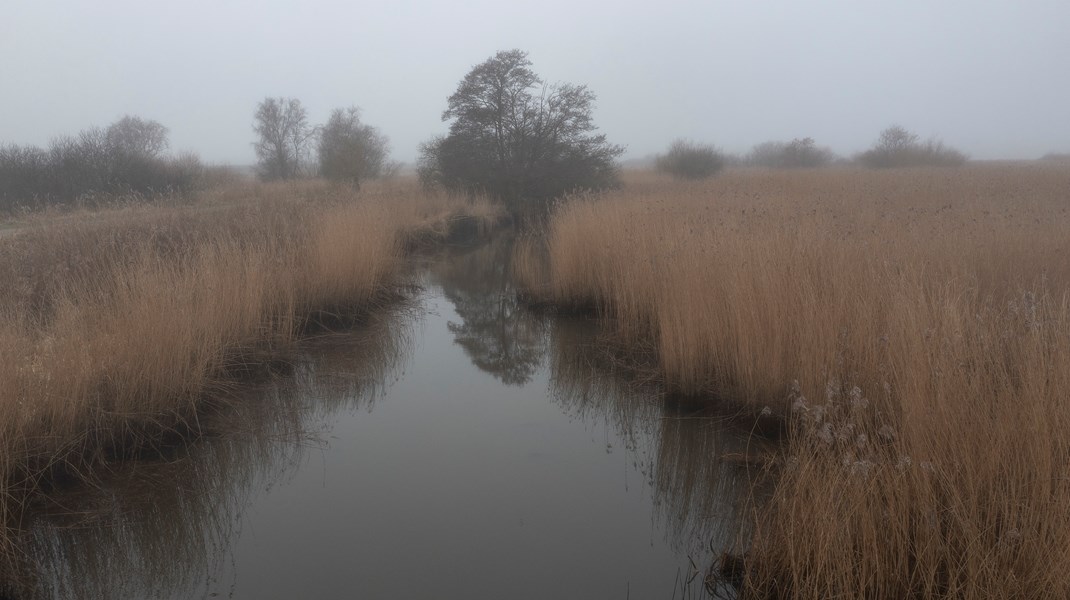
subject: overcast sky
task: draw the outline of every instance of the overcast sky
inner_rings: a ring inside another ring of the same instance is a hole
[[[315,122],[325,121],[331,108],[358,105],[366,122],[379,127],[391,140],[395,159],[413,161],[420,142],[448,127],[440,118],[447,99],[467,70],[503,49],[527,50],[535,71],[547,81],[586,84],[598,95],[595,121],[612,142],[627,145],[629,158],[661,151],[674,138],[683,137],[742,153],[758,142],[809,136],[845,155],[866,149],[884,127],[897,122],[924,137],[935,136],[977,158],[1033,158],[1052,151],[1070,152],[1070,1],[846,0],[822,2],[775,0],[702,1],[456,0],[449,2],[386,0],[358,2],[232,0],[167,2],[127,1],[4,0],[0,16],[0,143],[45,145],[52,137],[111,122],[127,113],[156,120],[170,128],[173,150],[194,150],[208,162],[252,164],[252,114],[265,96],[299,97]]]

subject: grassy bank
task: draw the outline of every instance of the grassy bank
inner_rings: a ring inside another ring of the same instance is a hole
[[[16,526],[23,506],[35,495],[66,479],[93,481],[93,470],[115,459],[140,455],[197,431],[198,412],[222,390],[275,365],[284,365],[295,339],[311,328],[348,322],[396,296],[403,281],[404,249],[448,235],[450,223],[463,215],[480,222],[496,218],[489,206],[421,193],[412,183],[384,185],[357,193],[347,189],[309,181],[301,184],[243,185],[211,190],[179,206],[121,206],[99,211],[40,215],[27,219],[0,241],[0,401],[0,510],[4,527]]]
[[[529,238],[517,251],[514,264],[531,299],[561,306],[593,308],[608,316],[616,340],[655,360],[665,382],[680,393],[709,397],[754,413],[766,412],[783,418],[790,433],[775,463],[776,492],[745,516],[752,535],[738,543],[746,558],[730,568],[749,598],[1066,597],[1070,589],[1070,403],[1070,172],[1058,166],[992,165],[945,171],[924,169],[878,172],[845,169],[802,172],[733,171],[708,182],[679,183],[653,176],[634,176],[624,190],[597,197],[571,199],[557,208],[542,236]]]

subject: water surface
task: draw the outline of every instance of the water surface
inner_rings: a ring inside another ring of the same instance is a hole
[[[658,390],[617,373],[598,346],[595,322],[533,315],[517,304],[507,273],[508,239],[479,247],[454,251],[429,265],[421,278],[424,290],[413,309],[342,335],[309,343],[292,375],[256,390],[220,413],[216,432],[169,459],[123,466],[98,489],[73,491],[35,519],[27,534],[34,584],[42,596],[68,597],[387,598],[662,598],[698,596],[704,567],[732,538],[731,516],[744,482],[719,456],[743,451],[744,435],[693,411],[667,404]]]

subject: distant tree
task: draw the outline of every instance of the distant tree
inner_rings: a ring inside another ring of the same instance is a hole
[[[155,158],[168,149],[168,128],[155,121],[143,119],[139,117],[127,115],[109,126],[105,131],[107,145],[116,152],[138,157]]]
[[[832,162],[836,156],[831,150],[817,146],[813,138],[808,137],[804,138],[796,138],[787,144],[785,155],[785,166],[796,168],[810,168],[824,166]]]
[[[171,189],[186,186],[176,182],[166,171],[179,164],[187,164],[173,161],[167,166],[159,159],[169,146],[168,129],[158,122],[134,116],[126,115],[103,130],[91,130],[94,139],[90,145],[98,149],[108,162],[109,189],[135,191],[154,190],[165,180],[164,188]]]
[[[299,176],[308,162],[316,131],[309,123],[307,111],[296,98],[268,97],[259,104],[255,113],[254,130],[259,138],[254,144],[258,160],[258,174],[265,179],[291,179]]]
[[[766,142],[755,146],[747,157],[747,163],[757,166],[773,168],[809,168],[825,166],[831,163],[835,158],[834,153],[827,148],[818,147],[812,137],[794,139],[790,142]]]
[[[320,132],[318,151],[320,175],[328,179],[347,182],[357,185],[365,179],[387,175],[385,171],[391,167],[387,162],[389,147],[389,140],[375,128],[362,123],[359,116],[359,111],[355,106],[347,109],[337,109],[333,111],[327,123]]]
[[[967,160],[967,156],[956,149],[945,146],[942,142],[933,139],[923,143],[919,141],[919,136],[898,125],[894,125],[881,132],[873,148],[860,154],[856,158],[857,162],[866,166],[878,168],[924,166],[960,166]]]
[[[450,189],[486,193],[519,209],[523,205],[528,208],[575,189],[596,189],[615,185],[617,181],[616,159],[623,151],[622,147],[608,143],[604,135],[597,133],[591,114],[595,96],[587,87],[567,84],[547,85],[533,72],[526,53],[519,50],[502,51],[472,69],[449,98],[442,120],[452,120],[448,135],[430,140],[422,146],[419,167],[421,178],[425,183],[442,185]]]
[[[39,203],[49,200],[55,186],[55,180],[52,176],[52,166],[49,153],[39,147],[6,145],[0,147],[0,214],[14,208]]]
[[[697,179],[709,177],[715,174],[724,167],[724,157],[714,146],[695,143],[683,140],[675,140],[664,155],[659,155],[656,160],[656,167],[658,171],[668,173],[678,178]]]
[[[874,147],[874,150],[891,154],[910,150],[918,145],[919,136],[898,125],[894,125],[887,128],[880,133],[877,142]]]

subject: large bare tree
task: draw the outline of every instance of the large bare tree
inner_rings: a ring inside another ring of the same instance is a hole
[[[265,179],[287,179],[299,177],[308,163],[316,131],[309,123],[307,112],[297,98],[268,97],[259,104],[255,113],[254,130],[259,138],[254,144],[258,160],[259,175]]]

